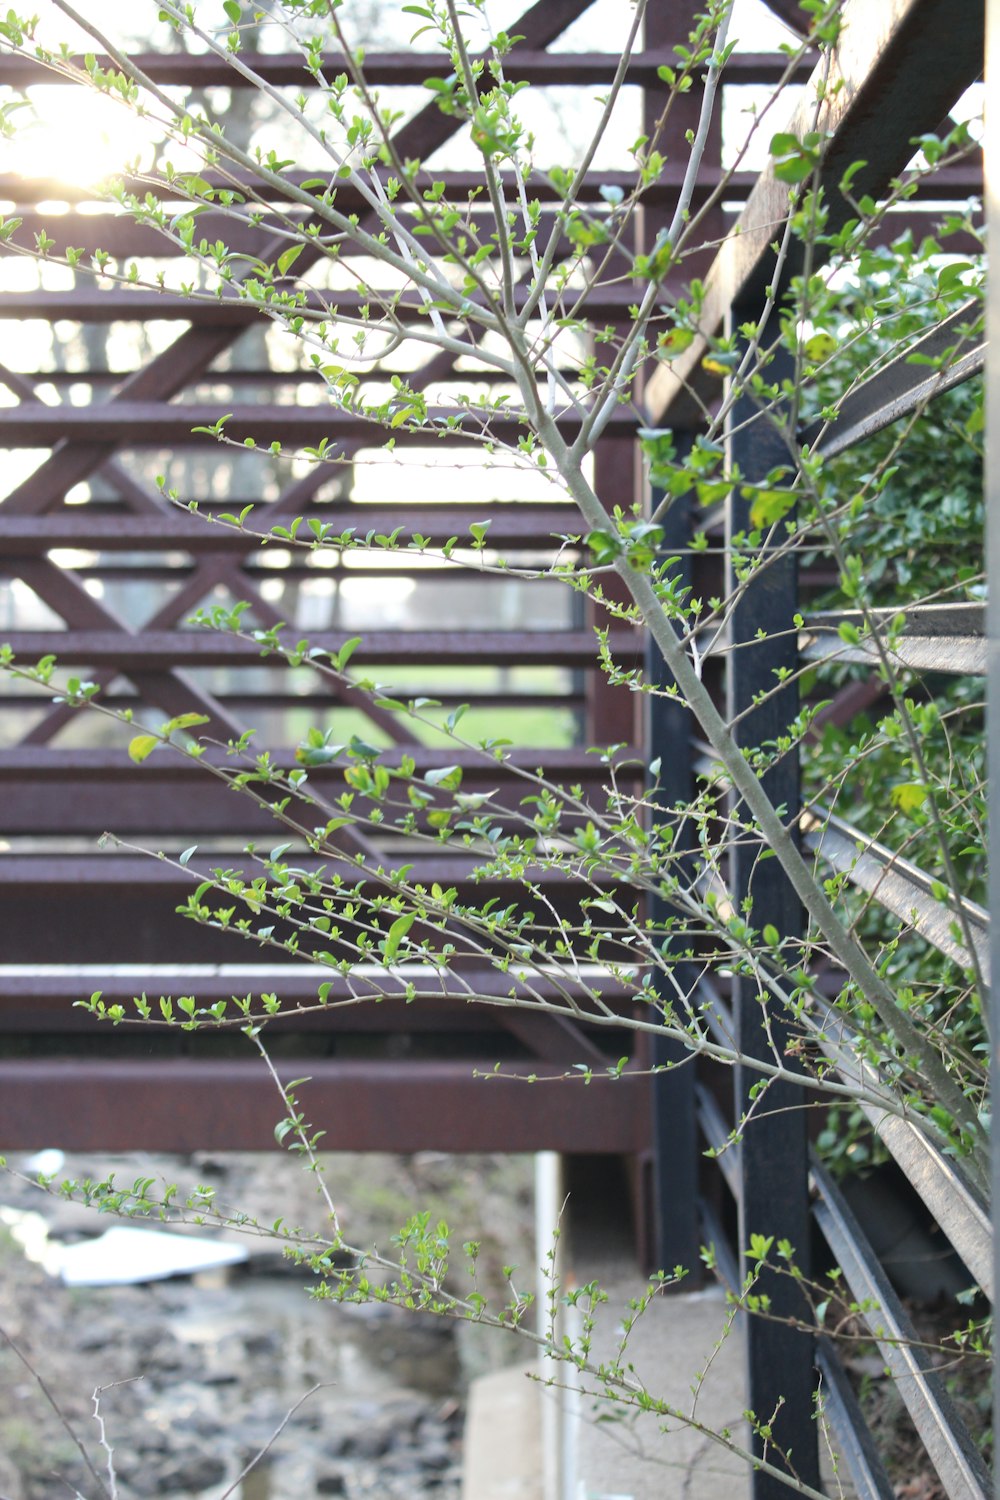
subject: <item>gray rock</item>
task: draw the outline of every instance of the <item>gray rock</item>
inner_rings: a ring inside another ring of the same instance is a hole
[[[347,1495],[347,1483],[345,1475],[339,1471],[332,1471],[321,1474],[317,1477],[315,1487],[318,1495]]]
[[[415,1455],[420,1465],[424,1468],[432,1470],[443,1471],[452,1465],[453,1456],[448,1445],[444,1443],[428,1443],[417,1450]]]
[[[154,1493],[167,1494],[177,1491],[182,1493],[201,1490],[222,1482],[226,1478],[227,1465],[221,1458],[193,1447],[172,1456],[156,1475]]]
[[[342,1455],[357,1459],[369,1460],[381,1457],[388,1452],[392,1442],[391,1432],[382,1424],[376,1425],[360,1425],[345,1437],[340,1450]]]

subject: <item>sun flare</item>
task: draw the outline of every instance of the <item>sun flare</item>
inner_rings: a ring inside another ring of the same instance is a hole
[[[65,86],[41,85],[28,90],[31,108],[20,113],[15,121],[16,134],[3,145],[8,169],[18,176],[61,183],[80,189],[95,187],[138,159],[143,166],[149,165],[156,138],[155,127],[105,97]]]

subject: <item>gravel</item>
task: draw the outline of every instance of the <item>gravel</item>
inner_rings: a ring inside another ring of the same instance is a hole
[[[459,1499],[464,1392],[470,1374],[524,1355],[514,1341],[469,1339],[461,1326],[383,1306],[343,1308],[313,1302],[287,1261],[256,1246],[246,1266],[135,1286],[66,1288],[26,1256],[18,1240],[27,1212],[41,1213],[53,1241],[103,1233],[110,1220],[47,1197],[13,1175],[0,1177],[0,1204],[15,1211],[0,1220],[0,1327],[32,1369],[0,1338],[0,1494],[7,1500],[63,1500],[74,1486],[85,1500],[104,1500],[96,1474],[88,1471],[66,1426],[79,1436],[105,1485],[111,1449],[119,1500],[150,1496],[176,1500],[219,1500],[234,1483],[233,1500],[304,1500],[318,1496]],[[410,1212],[425,1208],[453,1223],[455,1241],[481,1239],[480,1288],[506,1263],[531,1265],[531,1174],[526,1158],[434,1158],[331,1158],[329,1176],[346,1231],[355,1243],[385,1245]],[[218,1158],[67,1159],[62,1177],[101,1177],[113,1169],[120,1184],[144,1176],[211,1184],[225,1200],[269,1222],[280,1214],[295,1223],[323,1223],[313,1185],[283,1156],[246,1155]],[[45,1399],[43,1380],[60,1412]]]

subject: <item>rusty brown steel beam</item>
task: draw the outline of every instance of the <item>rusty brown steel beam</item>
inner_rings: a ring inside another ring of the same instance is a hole
[[[92,187],[79,187],[56,178],[28,177],[0,172],[0,197],[21,206],[42,201],[95,204],[103,201]],[[444,181],[449,199],[459,202],[477,199],[477,209],[485,219],[491,211],[478,203],[483,178],[476,170],[426,170],[413,174],[413,186],[421,195],[437,182]],[[257,191],[264,201],[276,203],[289,201],[279,186],[263,184],[249,174],[235,169],[223,175],[210,169],[198,175],[214,190],[236,186]],[[627,194],[635,190],[636,172],[611,170],[589,172],[581,182],[578,200],[602,203],[601,188],[617,187]],[[643,190],[643,202],[662,204],[673,199],[685,173],[683,161],[667,163],[661,176]],[[144,197],[147,191],[168,202],[188,202],[177,185],[159,177],[133,178],[126,174],[122,178],[123,187]],[[529,193],[543,204],[543,213],[564,200],[561,189],[542,171],[528,178]],[[366,203],[350,183],[337,183],[337,207],[346,212],[362,211]],[[318,177],[316,171],[290,170],[282,174],[282,181],[295,188]],[[695,181],[703,188],[715,187],[719,179],[717,168],[705,165]],[[751,187],[757,174],[743,171],[730,177],[737,189]],[[512,175],[500,173],[506,192],[516,191],[517,184]]]
[[[982,168],[966,170],[942,169],[911,198],[889,211],[874,229],[868,243],[874,245],[888,244],[906,231],[920,237],[932,231],[941,217],[941,201],[962,205],[983,194]],[[118,258],[174,258],[182,254],[176,243],[123,216],[83,215],[72,220],[71,240],[74,247],[90,255],[101,249]],[[748,191],[757,180],[755,173],[729,180],[725,189],[725,208],[717,210],[719,230],[711,231],[703,224],[704,248],[693,247],[681,265],[685,277],[703,274],[710,268],[716,242],[736,221]],[[222,238],[231,249],[257,256],[264,246],[260,230],[242,230],[230,220],[214,222],[211,213],[200,218],[200,228],[207,237]],[[17,246],[33,247],[35,234],[53,229],[52,217],[41,212],[24,214],[17,235],[0,241],[0,256],[16,253]],[[982,240],[974,235],[960,232],[948,236],[949,253],[966,254],[981,252]],[[693,195],[692,213],[699,210],[711,190],[708,184],[700,184]],[[61,371],[33,377],[63,382],[69,378]],[[676,183],[663,189],[663,202],[676,198]],[[288,372],[273,372],[272,379],[281,382],[296,378]],[[245,382],[247,378],[242,371],[225,372],[228,379]],[[615,263],[624,275],[629,267],[620,253]],[[683,280],[674,276],[667,284],[668,292],[675,282],[683,286]],[[544,214],[539,243],[545,243]],[[203,378],[222,380],[219,374]],[[78,378],[84,382],[91,377],[81,374]]]
[[[63,441],[103,450],[209,445],[213,439],[192,429],[212,427],[224,413],[221,403],[187,402],[169,404],[157,401],[118,402],[113,400],[85,407],[23,403],[0,413],[0,447],[54,448]],[[369,439],[374,449],[385,443],[385,432],[378,423],[359,414],[327,407],[261,404],[240,406],[225,424],[226,436],[239,443],[250,437],[265,446],[275,441],[316,445],[325,437],[331,441]],[[487,424],[459,410],[429,410],[429,421],[440,423],[437,433],[399,428],[393,436],[397,447],[439,443],[474,445],[478,434],[515,443],[522,431],[515,417],[490,417]],[[636,419],[626,408],[618,409],[606,428],[612,435],[635,431]],[[580,416],[568,411],[558,419],[568,437],[580,428]],[[452,429],[445,426],[451,417],[456,424]]]
[[[115,785],[163,783],[176,786],[207,779],[206,766],[213,765],[233,767],[233,760],[210,748],[196,763],[180,754],[169,754],[139,765],[123,760],[120,753],[108,749],[54,748],[42,759],[33,752],[15,747],[0,749],[0,778],[17,777],[45,782],[57,777],[99,783],[113,776]],[[541,766],[547,776],[604,786],[608,771],[601,759],[582,748],[508,748],[503,762],[496,761],[491,754],[458,746],[432,748],[420,744],[406,747],[405,754],[413,762],[417,776],[443,766],[458,765],[466,778],[494,782],[499,774]],[[310,782],[321,785],[325,778],[339,778],[342,772],[334,766],[315,766],[310,771]],[[397,767],[404,752],[397,747],[386,747],[379,756],[383,765]],[[273,753],[271,762],[277,770],[294,769],[296,762],[290,754]],[[615,760],[619,777],[635,753],[626,749]]]
[[[77,629],[66,631],[5,631],[5,639],[19,661],[32,662],[52,653],[62,665],[113,666],[123,671],[215,666],[260,666],[263,652],[256,642],[210,630],[143,631],[135,632]],[[351,667],[398,663],[413,664],[470,665],[494,662],[515,664],[590,665],[595,657],[594,635],[580,630],[529,631],[515,629],[494,631],[377,631],[365,633]],[[638,634],[619,628],[611,631],[609,645],[615,657],[633,656],[642,650]],[[313,631],[309,642],[323,651],[339,651],[350,632]],[[296,631],[281,635],[290,650],[295,646]],[[283,657],[271,657],[273,665],[283,664]]]
[[[64,853],[54,840],[34,840],[35,853],[6,852],[0,862],[0,896],[4,920],[4,962],[25,966],[50,962],[55,951],[66,964],[174,965],[180,952],[190,964],[244,964],[259,953],[265,960],[273,951],[236,934],[206,928],[176,914],[200,878],[195,868],[259,867],[243,850],[243,839],[213,848],[203,845],[184,872],[151,855],[100,852],[85,854]],[[484,882],[472,878],[482,863],[466,851],[453,854],[432,844],[415,856],[412,847],[387,849],[381,864],[386,871],[407,864],[412,882],[456,888],[459,901],[483,901]],[[540,869],[532,878],[556,911],[568,918],[579,919],[580,885],[555,872]],[[372,894],[385,890],[372,868],[333,858],[295,857],[296,868],[342,874]],[[505,905],[526,903],[523,881],[490,877],[489,892]],[[154,852],[162,845],[176,853],[197,835],[178,831],[145,841]],[[287,840],[283,829],[270,836],[265,851],[274,839]],[[40,852],[47,842],[51,852]]]
[[[200,385],[236,387],[263,386],[274,388],[326,385],[325,378],[314,369],[302,368],[287,370],[276,370],[258,366],[233,369],[209,369],[191,386],[194,390]],[[103,389],[120,384],[135,371],[119,367],[105,368],[46,370],[35,369],[21,376],[34,387],[43,384],[60,391],[75,384]],[[476,383],[503,383],[507,378],[500,370],[476,370]],[[469,382],[468,372],[453,370],[438,377],[440,383]],[[414,373],[388,361],[378,367],[385,376],[393,374],[410,377]],[[560,374],[569,375],[569,364],[560,368]],[[0,371],[0,383],[6,383],[6,371]]]
[[[328,987],[328,1005],[303,1015],[293,1009],[268,1021],[268,1029],[373,1032],[445,1029],[481,1031],[508,1027],[514,1012],[504,1002],[518,985],[510,976],[466,965],[425,979],[423,988],[440,987],[440,994],[409,1001],[405,997],[406,977],[383,970],[370,973],[369,980],[381,993],[356,995],[341,975],[319,967],[291,963],[282,965],[180,966],[119,966],[35,966],[30,969],[0,965],[0,1033],[40,1024],[46,1031],[96,1029],[109,1035],[108,1025],[73,1003],[99,991],[106,1004],[131,1006],[132,998],[143,993],[155,997],[194,994],[204,1006],[232,997],[277,992],[286,1007],[315,1006],[320,984]],[[632,994],[618,978],[589,972],[586,983],[611,1007],[629,1003]],[[563,993],[552,978],[543,975],[532,979],[531,990],[537,998],[557,1003]],[[536,1018],[566,1038],[559,1017],[538,1014]],[[471,993],[482,1003],[470,1003]],[[472,990],[461,987],[465,979]]]
[[[856,214],[838,188],[845,171],[859,160],[865,164],[853,179],[852,194],[879,196],[893,177],[903,172],[913,152],[912,139],[924,131],[933,130],[963,91],[981,75],[985,20],[980,6],[955,8],[953,0],[884,0],[874,7],[866,0],[849,0],[828,75],[825,62],[817,69],[816,88],[810,87],[785,128],[799,138],[812,129],[830,135],[819,174],[831,233]],[[701,363],[730,306],[740,299],[762,301],[774,263],[774,246],[789,212],[789,190],[768,164],[709,272],[700,322],[701,335],[677,361],[658,365],[646,386],[645,405],[650,422],[698,420],[699,408],[688,387],[714,398],[718,384],[708,381]],[[785,275],[800,269],[800,247],[793,243]],[[815,90],[823,87],[823,103],[817,110]]]
[[[195,764],[179,756],[162,755],[137,767],[121,752],[49,749],[42,756],[34,746],[0,751],[0,831],[5,837],[98,835],[111,827],[120,835],[178,835],[186,829],[192,838],[228,835],[241,841],[264,830],[280,832],[271,814],[243,797],[235,797],[221,781],[205,772],[203,761]],[[580,787],[602,806],[608,771],[598,757],[579,751],[540,749],[515,752],[505,764],[453,748],[451,752],[430,751],[416,744],[406,747],[421,775],[436,767],[459,763],[463,769],[463,788],[473,792],[497,789],[496,804],[515,807],[531,789],[517,774],[518,767],[531,771],[541,767],[550,780]],[[342,770],[334,767],[311,768],[308,784],[320,796],[338,795],[343,787]],[[274,753],[275,767],[295,768],[292,756]],[[618,772],[619,785],[628,783],[627,755],[622,757]],[[398,764],[399,750],[383,752],[383,763]],[[331,705],[327,699],[324,716],[329,719]],[[257,708],[270,706],[257,699]]]
[[[69,627],[64,635],[71,636],[78,630],[95,630],[123,637],[131,633],[124,619],[103,602],[93,597],[80,580],[70,574],[62,573],[44,557],[19,559],[16,573]],[[159,672],[134,678],[136,688],[153,703],[173,716],[196,708],[206,713],[213,732],[226,736],[240,734],[241,728],[196,683],[174,668],[175,664],[164,662]],[[176,604],[183,610],[183,603],[174,596],[150,623],[163,624]]]
[[[448,709],[460,704],[477,708],[485,707],[498,710],[547,707],[558,709],[582,707],[586,700],[585,691],[570,688],[554,692],[548,683],[533,688],[515,689],[467,687],[466,691],[434,689],[433,696],[439,706]],[[221,705],[243,714],[305,708],[318,715],[327,715],[331,707],[331,693],[322,691],[298,692],[265,687],[255,691],[248,688],[243,690],[215,689],[212,697]],[[40,708],[43,702],[36,693],[12,692],[0,696],[0,714],[19,714]],[[144,701],[136,693],[117,691],[102,693],[101,700],[104,705],[119,711],[130,710],[134,713],[145,707]],[[145,581],[151,576],[151,570],[122,570],[127,581]],[[79,570],[86,575],[108,579],[107,570]],[[406,683],[403,692],[414,693],[418,684]]]
[[[92,188],[78,187],[55,178],[27,177],[0,172],[0,197],[20,208],[42,202],[99,204],[103,201]],[[982,190],[982,157],[976,152],[966,160],[941,168],[922,194],[958,199]],[[722,170],[716,163],[704,162],[695,177],[696,202],[725,181],[727,195],[740,200],[752,191],[760,174],[746,170]],[[446,170],[416,173],[413,186],[421,193],[443,180],[450,200],[464,203],[476,195],[482,179],[475,171]],[[645,207],[669,208],[684,177],[686,163],[681,157],[667,163],[657,179],[642,188],[642,202]],[[609,170],[587,173],[580,186],[578,202],[603,204],[602,189],[617,188],[627,195],[636,189],[636,172]],[[255,179],[235,171],[225,176],[209,171],[199,174],[212,190],[231,188],[233,183],[258,190],[266,202],[276,204],[289,201],[278,187],[257,184]],[[178,188],[164,179],[123,178],[124,187],[143,196],[148,192],[167,203],[188,202]],[[531,195],[541,203],[543,226],[552,210],[563,202],[560,190],[547,175],[541,172],[527,179]],[[349,184],[337,185],[337,206],[344,211],[360,211],[365,203]],[[213,220],[211,208],[198,222],[207,237],[214,222],[224,224],[223,239],[244,231],[237,219]],[[315,180],[317,173],[291,170],[281,175],[290,187],[300,188],[302,183]],[[84,218],[73,218],[73,233],[87,232]],[[51,214],[40,220],[51,234],[55,226]],[[517,188],[514,179],[500,175],[507,191]],[[483,204],[476,213],[487,219],[489,211]],[[113,215],[110,206],[106,215],[96,214],[98,222]]]
[[[647,1090],[642,1079],[597,1080],[588,1087],[559,1077],[561,1070],[545,1064],[531,1065],[540,1082],[531,1085],[502,1078],[476,1078],[474,1062],[350,1062],[313,1058],[307,1054],[277,1069],[286,1082],[307,1074],[311,1080],[296,1091],[313,1129],[325,1130],[324,1150],[387,1151],[409,1150],[480,1151],[536,1151],[542,1149],[579,1153],[624,1154],[641,1150],[647,1135]],[[156,1061],[32,1060],[0,1061],[0,1150],[58,1147],[87,1151],[153,1150],[186,1153],[199,1150],[275,1150],[274,1126],[286,1111],[278,1092],[259,1060],[199,1061],[182,1057]],[[485,1058],[479,1066],[483,1074],[492,1073],[493,1059]]]
[[[259,553],[260,539],[225,524],[216,524],[175,511],[163,514],[92,516],[90,504],[39,517],[6,516],[0,502],[0,543],[7,557],[29,556],[59,548],[92,550],[103,554],[178,551],[242,556]],[[312,507],[307,514],[331,528],[332,537],[352,527],[360,537],[373,527],[388,534],[402,526],[404,538],[414,532],[435,537],[440,545],[452,535],[469,536],[469,526],[483,522],[485,510],[468,505],[403,505],[395,499],[388,505],[338,503]],[[488,543],[549,548],[554,538],[580,531],[579,514],[574,506],[509,502],[492,506]],[[241,510],[247,502],[257,506],[246,525],[267,531],[272,506],[269,501],[244,502],[233,500],[225,503],[228,509]],[[313,534],[306,528],[302,534],[307,541]],[[274,570],[263,569],[266,577]]]
[[[30,893],[36,901],[40,890],[80,897],[97,887],[135,893],[185,896],[198,882],[196,870],[178,870],[152,856],[103,852],[89,854],[5,853],[0,863],[0,888],[5,889],[5,900]],[[462,885],[484,861],[465,851],[449,853],[446,845],[438,852],[419,853],[411,860],[411,850],[385,854],[384,867],[388,870],[404,862],[412,866],[411,880]],[[532,877],[536,884],[554,890],[566,889],[580,898],[579,883],[560,872],[542,869]],[[233,857],[233,851],[207,849],[191,864],[210,868]],[[332,857],[321,859],[305,854],[295,857],[295,866],[311,872],[332,868]],[[491,889],[524,894],[522,881],[513,878],[491,881]],[[356,866],[356,879],[365,880],[369,872]],[[240,938],[237,945],[245,957],[248,943]],[[159,909],[171,917],[173,928],[178,929],[172,913],[162,905]],[[51,934],[47,934],[46,943],[51,955]],[[246,863],[253,863],[242,852],[239,857]]]
[[[103,884],[92,869],[81,874],[82,884],[76,888],[40,880],[22,887],[0,881],[0,897],[4,901],[5,956],[12,964],[33,965],[48,963],[53,953],[53,933],[58,933],[59,954],[73,965],[107,964],[110,954],[116,963],[168,965],[181,951],[189,964],[243,963],[255,950],[239,937],[196,926],[175,914],[174,906],[189,895],[192,887],[146,886],[127,882]],[[481,883],[475,885],[440,860],[416,867],[413,878],[455,885],[460,900],[483,901],[486,887]],[[546,887],[546,896],[564,919],[579,917],[579,905],[569,890]],[[516,885],[491,882],[487,890],[507,905],[523,898],[523,890]],[[46,926],[41,931],[36,920],[40,902],[45,904]],[[240,856],[230,853],[225,857],[229,865],[237,864]]]
[[[253,302],[228,292],[220,297],[205,293],[195,299],[145,288],[134,289],[86,286],[67,290],[0,292],[0,319],[21,321],[36,318],[50,322],[67,320],[91,324],[158,320],[207,321],[217,327],[229,321],[244,325],[248,310],[255,319],[264,316]],[[392,317],[404,324],[428,318],[417,294],[372,290],[368,293],[339,289],[326,292],[309,291],[302,306],[331,316],[359,317],[364,307],[391,309]],[[634,287],[630,286],[601,286],[582,294],[571,293],[564,301],[564,316],[611,320],[623,317],[636,301]],[[514,291],[515,304],[523,304],[530,290],[521,286]],[[483,300],[477,293],[468,299],[471,306],[484,306]]]
[[[588,87],[614,82],[621,54],[519,48],[504,60],[504,78],[541,85]],[[130,55],[135,67],[156,83],[170,86],[252,88],[255,84],[225,60],[211,53],[160,53],[136,52]],[[379,86],[422,86],[427,77],[452,72],[452,61],[444,54],[417,51],[399,52],[373,50],[365,54],[364,67],[367,82]],[[255,53],[249,61],[256,75],[273,86],[309,89],[317,86],[300,53]],[[789,63],[783,54],[767,52],[736,52],[727,66],[727,77],[739,83],[778,83]],[[21,88],[40,83],[72,85],[73,80],[56,74],[33,58],[0,53],[0,84]],[[661,88],[657,70],[662,65],[677,66],[677,58],[671,48],[638,50],[629,61],[626,83],[645,88]],[[323,72],[336,74],[346,70],[343,54],[323,53]],[[798,72],[806,78],[814,60],[806,57]],[[84,66],[84,58],[78,54],[68,61],[78,70]],[[97,55],[99,66],[110,66],[110,59]]]
[[[292,556],[279,574],[251,558],[239,559],[235,566],[235,577],[246,581],[248,592],[264,578],[275,578],[297,584],[324,575],[342,583],[349,578],[376,581],[412,577],[419,589],[468,585],[468,573],[445,562],[429,561],[416,572],[407,574],[385,563],[381,565],[357,553],[358,565],[345,569],[339,566],[318,572],[310,564],[306,553]],[[101,560],[80,563],[75,559],[59,559],[64,570],[81,579],[99,579],[111,586],[128,582],[183,582],[194,574],[196,564],[190,563],[173,565],[164,561],[120,561],[101,553]],[[478,582],[488,594],[502,588],[505,580],[499,575],[487,575]],[[215,695],[220,703],[229,696],[235,700],[246,695],[245,690],[235,693],[219,690]],[[303,699],[294,694],[294,700],[285,706],[294,706]],[[518,693],[500,695],[513,697],[522,696]],[[544,545],[541,539],[532,547]],[[0,542],[4,536],[0,526]]]

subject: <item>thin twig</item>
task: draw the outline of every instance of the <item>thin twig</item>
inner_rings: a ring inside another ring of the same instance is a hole
[[[45,1380],[26,1355],[4,1328],[0,1327],[0,1336],[18,1359],[26,1368],[41,1391],[62,1426],[78,1450],[87,1469],[98,1485],[106,1500],[114,1500],[114,1497],[108,1490],[99,1472],[92,1461],[83,1443],[75,1431]]]
[[[218,1500],[229,1500],[243,1481],[264,1458],[282,1432],[304,1403],[320,1390],[334,1386],[337,1382],[322,1382],[314,1385],[302,1395],[299,1399],[289,1410],[263,1446],[255,1455],[228,1488],[224,1491]]]

